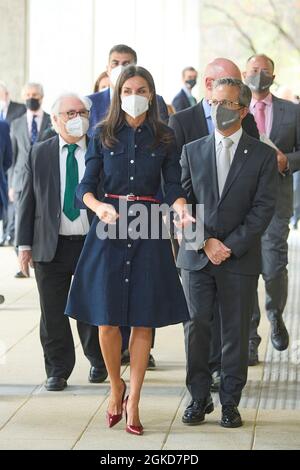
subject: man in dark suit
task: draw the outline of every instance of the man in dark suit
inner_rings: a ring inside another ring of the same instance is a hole
[[[253,308],[258,277],[261,269],[260,238],[270,221],[275,209],[277,186],[277,176],[276,155],[274,150],[249,136],[242,130],[241,121],[247,114],[251,98],[251,90],[239,80],[226,78],[215,81],[212,98],[212,118],[215,128],[214,134],[183,146],[182,158],[182,183],[194,212],[199,204],[204,206],[204,214],[202,218],[203,234],[200,240],[189,245],[184,236],[181,244],[177,262],[182,271],[182,279],[191,317],[184,327],[187,359],[187,374],[186,383],[192,399],[182,418],[185,424],[198,424],[205,420],[205,414],[213,411],[213,403],[210,395],[211,373],[209,366],[210,337],[214,303],[217,295],[221,314],[222,359],[220,393],[222,408],[221,426],[226,427],[238,427],[243,424],[237,407],[247,378],[249,329],[250,318]]]
[[[0,120],[4,120],[10,124],[15,119],[22,116],[26,111],[26,107],[24,104],[15,102],[10,100],[9,91],[7,87],[4,82],[0,82]]]
[[[80,211],[74,207],[75,189],[85,170],[86,134],[89,124],[88,120],[91,101],[70,93],[60,97],[53,106],[52,112],[54,125],[59,135],[33,146],[24,168],[24,183],[19,205],[19,212],[17,232],[17,242],[19,249],[20,266],[24,275],[29,276],[29,264],[34,264],[35,274],[39,292],[42,313],[40,327],[41,342],[43,347],[47,377],[46,388],[50,391],[64,390],[75,363],[75,351],[69,320],[64,313],[71,281],[90,225],[90,220],[85,210]],[[78,322],[77,326],[84,352],[91,364],[89,381],[95,383],[103,382],[108,377],[99,345],[97,328]]]
[[[172,105],[176,112],[181,111],[192,106],[196,105],[197,101],[193,96],[191,92],[192,88],[196,85],[198,73],[193,67],[186,67],[182,72],[182,76],[183,86],[179,93],[176,95],[172,101]]]
[[[217,58],[206,66],[204,73],[204,81],[205,97],[195,106],[171,116],[170,117],[169,126],[174,130],[176,137],[179,152],[181,153],[183,145],[213,133],[214,127],[211,116],[211,108],[209,101],[212,97],[212,90],[214,81],[220,78],[230,77],[241,80],[242,77],[239,68],[230,60],[223,58]],[[220,318],[219,316],[218,305],[216,305],[214,319],[212,327],[212,336],[210,364],[212,375],[212,391],[218,391],[220,383],[221,353]],[[259,133],[252,115],[249,112],[242,121],[242,127],[247,134],[255,138],[259,139]]]
[[[15,215],[15,227],[17,224],[19,201],[23,185],[23,178],[25,166],[31,147],[38,141],[45,130],[51,125],[50,116],[42,110],[42,105],[44,93],[42,85],[35,83],[27,83],[23,89],[23,96],[26,103],[27,112],[22,116],[14,120],[11,125],[11,134],[13,153],[13,164],[9,171],[9,198],[14,203]],[[22,272],[18,272],[15,277],[20,278],[24,277]]]
[[[21,116],[26,112],[26,108],[24,104],[15,102],[10,100],[9,90],[4,82],[0,82],[0,121],[5,120],[9,125],[15,119]],[[15,231],[14,222],[14,210],[13,203],[9,200],[8,206],[3,215],[3,236],[1,241],[0,239],[0,246],[7,244],[12,246],[14,242],[14,235]]]
[[[9,131],[9,126],[5,121],[0,121],[0,222],[3,218],[3,214],[6,212],[8,201],[8,193],[7,176],[7,172],[12,162],[12,152],[10,136]],[[0,304],[4,302],[4,297],[0,294]]]
[[[252,56],[248,60],[244,77],[252,92],[252,98],[250,109],[254,116],[263,139],[268,138],[277,149],[277,154],[279,177],[279,194],[275,213],[262,239],[262,273],[265,284],[266,296],[266,311],[271,327],[271,341],[275,349],[282,351],[288,348],[289,336],[282,317],[287,300],[288,290],[288,274],[287,270],[288,258],[288,245],[287,240],[289,232],[289,221],[293,211],[293,172],[300,170],[300,106],[289,101],[277,98],[269,92],[275,76],[274,71],[274,62],[268,57],[262,54]],[[258,347],[261,339],[257,331],[260,319],[260,312],[257,298],[251,322],[249,350],[250,354],[249,360],[253,366],[258,363]]]
[[[95,128],[100,121],[104,119],[109,109],[112,95],[117,79],[127,65],[133,64],[137,64],[137,53],[127,45],[119,44],[110,49],[108,61],[107,70],[110,82],[110,88],[102,92],[95,93],[89,96],[93,104],[90,115],[90,125],[89,136],[94,132]],[[168,122],[168,112],[166,104],[160,95],[156,95],[161,119],[166,123]]]

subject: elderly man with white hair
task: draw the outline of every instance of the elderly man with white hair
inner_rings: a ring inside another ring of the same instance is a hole
[[[24,170],[23,192],[20,199],[17,232],[17,243],[19,250],[20,267],[25,276],[29,276],[29,264],[34,268],[40,297],[41,311],[40,336],[44,354],[47,377],[46,388],[50,391],[59,391],[64,389],[75,364],[75,354],[73,338],[68,318],[64,315],[69,289],[91,220],[90,214],[85,210],[79,210],[74,206],[75,190],[85,171],[85,156],[87,145],[87,134],[89,123],[90,100],[69,92],[59,97],[53,105],[51,117],[52,123],[58,135],[33,146]],[[103,382],[108,377],[99,346],[97,328],[77,321],[77,327],[84,352],[91,365],[89,381],[93,383]]]

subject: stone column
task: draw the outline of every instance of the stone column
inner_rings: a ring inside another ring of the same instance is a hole
[[[0,0],[0,80],[4,81],[8,86],[12,99],[20,100],[22,87],[27,80],[28,72],[28,4],[28,0]]]

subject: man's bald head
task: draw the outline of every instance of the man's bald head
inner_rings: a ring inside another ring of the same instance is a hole
[[[207,100],[211,99],[212,90],[213,86],[213,82],[218,79],[225,78],[231,78],[240,80],[242,79],[241,72],[235,63],[228,59],[224,58],[216,58],[212,62],[208,64],[204,72],[205,97]]]

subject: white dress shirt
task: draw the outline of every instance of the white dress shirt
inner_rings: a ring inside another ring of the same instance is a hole
[[[9,103],[10,105],[10,100],[5,104],[4,108],[0,109],[0,114],[2,111],[3,119],[6,120],[7,115],[8,111]]]
[[[73,221],[69,220],[63,212],[64,198],[66,183],[66,167],[68,150],[66,146],[67,144],[61,136],[59,136],[60,162],[60,170],[61,204],[61,223],[59,233],[61,235],[86,235],[89,230],[89,223],[86,210],[80,210],[80,216]],[[83,178],[85,170],[86,137],[84,137],[77,143],[78,147],[75,152],[75,156],[78,166],[79,182]]]
[[[243,131],[241,127],[240,129],[231,135],[227,136],[227,138],[232,140],[234,142],[233,143],[229,150],[230,150],[230,164],[232,164],[233,159],[239,143]],[[221,141],[226,137],[220,133],[219,133],[217,129],[215,129],[215,140],[216,156],[217,164],[222,148],[222,146]]]

